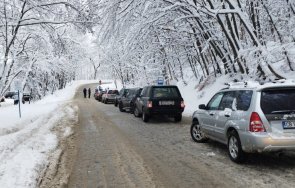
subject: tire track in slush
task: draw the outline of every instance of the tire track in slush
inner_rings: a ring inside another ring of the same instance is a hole
[[[76,101],[79,107],[79,113],[78,111],[79,121],[78,134],[77,138],[78,152],[75,165],[69,179],[68,187],[147,187],[163,187],[159,184],[155,185],[152,174],[142,159],[132,147],[128,140],[113,124],[103,113],[97,110],[96,101],[89,99],[85,99],[81,97]]]

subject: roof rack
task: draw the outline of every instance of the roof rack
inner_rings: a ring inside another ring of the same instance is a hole
[[[251,88],[265,85],[272,84],[294,84],[295,82],[295,80],[291,79],[277,79],[279,80],[268,81],[270,82],[254,81],[249,81],[239,82],[235,81],[227,83],[224,84],[227,85],[227,89],[232,88]]]
[[[224,84],[228,86],[228,88],[246,88],[248,86],[248,82],[247,81],[243,82],[239,82],[236,81],[227,83]]]

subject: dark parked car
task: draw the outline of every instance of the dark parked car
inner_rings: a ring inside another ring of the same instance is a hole
[[[124,94],[125,96],[128,91],[128,89],[124,88],[120,90],[118,95],[115,96],[114,106],[116,106],[116,108],[121,100],[121,98]]]
[[[122,112],[127,110],[131,112],[132,113],[134,112],[135,102],[137,98],[140,94],[142,90],[142,88],[132,88],[128,90],[128,92],[123,95],[122,94],[121,101],[119,103],[119,110]]]
[[[4,95],[5,98],[11,98],[9,99],[13,98],[14,95],[18,95],[18,92],[12,91],[8,91],[10,92],[6,92]]]
[[[179,90],[177,86],[148,86],[144,87],[140,95],[137,99],[135,103],[134,114],[134,116],[138,117],[142,115],[142,118],[144,122],[148,122],[149,118],[150,118],[155,115],[167,115],[170,117],[174,117],[175,122],[177,122],[181,121],[182,117],[182,111],[183,113],[185,107],[183,99]]]
[[[22,101],[23,105],[26,101],[30,103],[31,99],[31,97],[30,93],[23,93]]]

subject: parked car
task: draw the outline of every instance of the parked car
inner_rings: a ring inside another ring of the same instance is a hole
[[[97,88],[95,88],[93,96],[95,98],[99,91]]]
[[[116,106],[117,107],[119,103],[120,102],[123,95],[127,95],[125,94],[129,91],[127,90],[129,89],[123,88],[119,91],[119,94],[115,96],[114,106]]]
[[[106,91],[101,90],[97,90],[99,91],[95,93],[95,97],[94,98],[99,101],[102,101],[102,96]]]
[[[4,98],[9,99],[13,99],[14,101],[14,103],[15,105],[19,103],[19,99],[18,92],[14,91],[8,91],[10,92],[6,92],[4,95]]]
[[[182,117],[182,111],[183,113],[185,107],[183,99],[179,90],[177,86],[147,86],[145,87],[144,87],[140,95],[135,102],[134,115],[136,117],[142,116],[142,118],[144,122],[148,122],[150,118],[156,115],[167,115],[171,117],[174,117],[175,121],[177,122],[181,121]]]
[[[114,102],[115,100],[115,96],[119,94],[118,90],[114,89],[108,89],[102,96],[102,102],[106,104],[110,102]]]
[[[26,101],[29,102],[30,102],[31,98],[31,97],[30,93],[23,93],[22,97],[22,101],[23,105]]]
[[[129,113],[133,113],[134,112],[135,102],[137,98],[140,94],[142,90],[142,88],[130,88],[126,94],[125,92],[124,96],[123,94],[119,103],[119,110],[122,112],[127,110],[131,112]]]
[[[280,84],[267,84],[255,87],[246,86],[233,88],[233,87],[219,91],[212,98],[207,105],[203,104],[199,105],[199,109],[193,113],[192,124],[190,131],[193,140],[197,142],[204,142],[210,139],[226,144],[228,149],[228,154],[231,160],[238,163],[246,159],[246,153],[261,152],[271,152],[289,150],[295,150],[295,83],[282,83]]]
[[[3,96],[1,97],[0,98],[0,107],[9,106],[16,104],[15,103],[14,99],[8,98],[4,98]]]

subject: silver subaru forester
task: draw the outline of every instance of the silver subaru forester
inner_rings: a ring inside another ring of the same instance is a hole
[[[295,150],[295,85],[294,81],[286,81],[284,82],[262,84],[264,85],[241,83],[233,84],[228,88],[221,90],[213,96],[207,105],[203,104],[199,105],[199,109],[193,113],[192,121],[192,125],[190,130],[192,138],[195,142],[204,142],[210,139],[226,144],[228,148],[228,153],[231,160],[238,163],[245,159],[245,153],[264,152],[277,152],[287,150]]]

